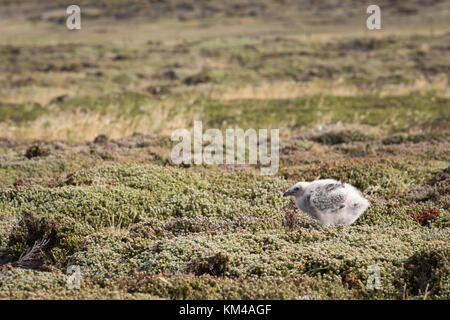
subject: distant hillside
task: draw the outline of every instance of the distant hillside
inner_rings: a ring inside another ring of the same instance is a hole
[[[152,19],[160,19],[164,18],[185,20],[218,17],[254,17],[273,18],[289,16],[294,16],[298,18],[304,18],[307,22],[312,18],[319,18],[321,23],[345,23],[351,18],[364,13],[367,3],[355,0],[342,1],[336,0],[324,1],[302,0],[297,1],[291,0],[232,0],[228,1],[208,0],[107,0],[92,1],[88,0],[80,0],[75,2],[85,10],[83,18],[94,19],[102,17],[112,17],[120,20],[141,17]],[[384,16],[419,16],[423,19],[431,18],[435,21],[447,21],[450,10],[450,2],[442,0],[383,0],[375,2],[382,8]],[[0,0],[1,16],[22,15],[33,20],[54,20],[50,12],[57,10],[62,10],[73,3],[73,1],[63,0]]]

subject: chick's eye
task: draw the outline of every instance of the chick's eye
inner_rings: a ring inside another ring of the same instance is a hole
[[[294,191],[298,191],[299,189],[297,186],[295,189],[294,187]]]

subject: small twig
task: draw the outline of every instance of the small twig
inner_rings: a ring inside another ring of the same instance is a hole
[[[425,290],[425,291],[424,295],[423,300],[426,300],[429,292],[428,293],[429,283],[427,283]]]
[[[12,265],[16,267],[27,268],[31,268],[36,267],[37,262],[40,260],[40,253],[43,248],[49,243],[49,239],[44,239],[40,240],[37,240],[34,244],[34,245],[21,255],[17,261],[12,263]]]
[[[406,300],[406,282],[403,289],[403,300]]]
[[[328,270],[328,267],[323,267],[321,268],[317,268],[311,269],[305,272],[306,275],[308,275],[312,273],[316,273],[317,271]]]

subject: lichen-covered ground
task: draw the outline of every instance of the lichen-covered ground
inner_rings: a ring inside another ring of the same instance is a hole
[[[0,299],[406,299],[450,299],[450,95],[448,84],[450,73],[450,44],[449,4],[445,1],[382,1],[383,31],[365,30],[366,8],[357,1],[328,1],[323,5],[302,1],[115,1],[79,1],[82,8],[82,31],[66,31],[64,1],[0,1],[0,122]],[[170,158],[173,129],[192,128],[194,120],[202,120],[204,128],[280,128],[280,168],[276,176],[262,176],[258,166],[175,166]],[[296,209],[281,193],[298,181],[332,177],[354,185],[372,202],[370,207],[353,226],[324,227]],[[80,289],[69,289],[67,267],[79,265],[82,277]],[[381,288],[372,289],[366,285],[375,267],[380,269]]]

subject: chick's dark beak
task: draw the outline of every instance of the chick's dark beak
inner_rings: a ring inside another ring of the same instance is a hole
[[[283,193],[283,197],[286,197],[292,195],[291,191],[289,190]]]

